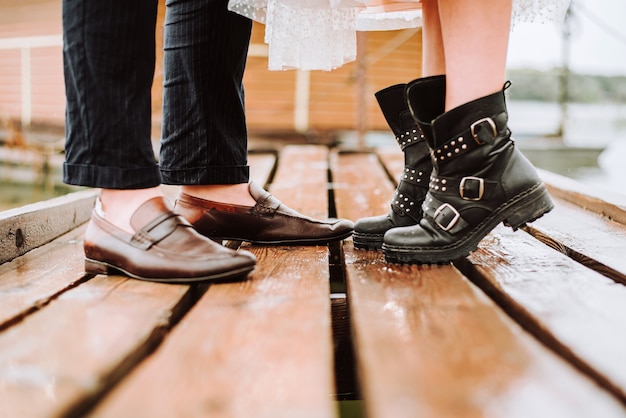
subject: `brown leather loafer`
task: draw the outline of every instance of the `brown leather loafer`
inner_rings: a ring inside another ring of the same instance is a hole
[[[84,247],[86,257],[85,268],[87,273],[98,274],[123,274],[137,279],[169,283],[187,283],[212,280],[226,281],[245,278],[246,274],[254,269],[256,262],[254,255],[246,251],[235,251],[222,246],[197,233],[188,221],[172,211],[171,206],[166,199],[158,197],[148,201],[138,208],[131,218],[131,226],[137,231],[133,236],[108,222],[94,211],[85,234]]]
[[[333,220],[321,221],[305,216],[286,206],[262,188],[251,182],[249,191],[256,202],[254,207],[246,206],[232,205],[206,200],[181,193],[176,203],[176,210],[190,222],[199,233],[214,239],[245,241],[263,244],[285,244],[318,245],[340,240],[348,237],[353,233],[354,224],[347,220]]]

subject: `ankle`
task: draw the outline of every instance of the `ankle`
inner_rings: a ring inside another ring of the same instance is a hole
[[[153,188],[141,189],[102,189],[100,194],[96,208],[101,216],[110,223],[125,231],[133,234],[135,232],[130,223],[131,217],[140,206],[147,201],[155,197],[161,197],[164,195],[158,186]]]
[[[257,203],[250,194],[248,183],[240,183],[236,184],[225,184],[203,185],[186,185],[182,186],[181,191],[186,194],[203,199],[222,203],[246,206],[253,206]]]

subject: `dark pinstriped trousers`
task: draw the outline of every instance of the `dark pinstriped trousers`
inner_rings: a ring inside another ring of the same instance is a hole
[[[248,182],[249,170],[247,163],[247,135],[244,104],[243,76],[252,23],[247,19],[226,10],[227,0],[168,0],[164,32],[163,122],[160,155],[156,163],[150,138],[151,122],[151,88],[155,63],[155,33],[157,0],[63,0],[64,65],[67,103],[66,112],[66,158],[64,166],[64,182],[69,184],[105,188],[128,189],[150,187],[160,184],[231,184]]]

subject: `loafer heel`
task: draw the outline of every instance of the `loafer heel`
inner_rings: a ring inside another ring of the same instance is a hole
[[[108,265],[102,263],[95,260],[85,259],[85,272],[88,274],[93,274],[97,275],[98,274],[109,275],[111,270]]]

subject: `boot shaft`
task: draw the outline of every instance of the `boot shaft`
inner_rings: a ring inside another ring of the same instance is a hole
[[[387,123],[394,134],[399,145],[405,156],[405,165],[414,167],[418,165],[423,165],[424,160],[429,160],[429,151],[422,133],[409,111],[405,96],[406,84],[397,84],[378,91],[375,96]]]
[[[446,79],[444,75],[440,75],[417,79],[407,84],[405,94],[408,108],[415,122],[423,133],[430,147],[434,149],[434,138],[432,128],[432,121],[439,116],[444,113],[445,107],[446,83]]]
[[[488,172],[497,161],[502,161],[502,157],[511,151],[513,144],[508,126],[508,117],[503,90],[469,102],[442,114],[432,121],[433,140],[432,153],[437,174],[449,176],[458,173],[470,173],[479,174]]]
[[[434,148],[438,148],[453,138],[469,134],[472,139],[478,142],[492,142],[495,136],[504,136],[509,134],[507,125],[508,117],[504,92],[508,85],[507,83],[503,89],[492,94],[471,101],[439,115],[432,121],[434,141]]]

